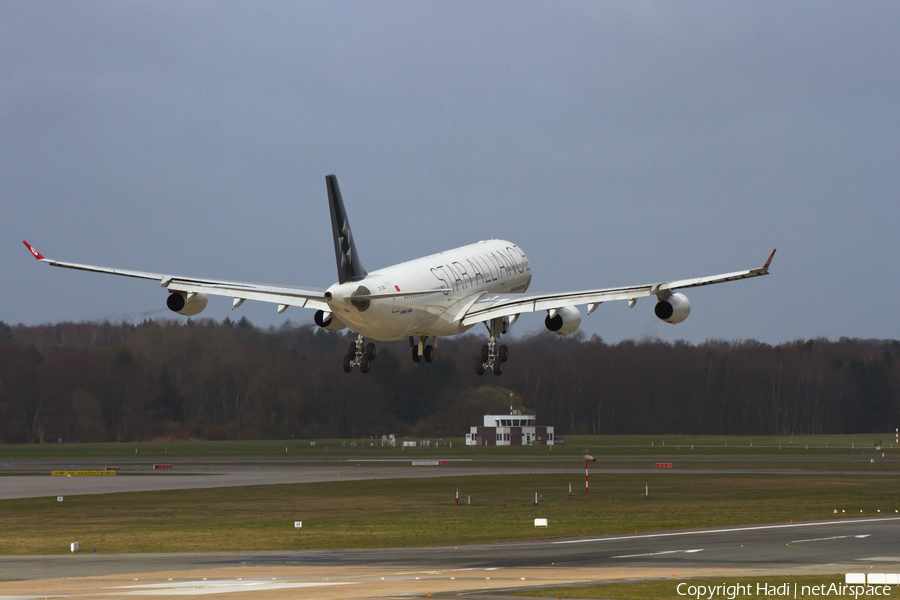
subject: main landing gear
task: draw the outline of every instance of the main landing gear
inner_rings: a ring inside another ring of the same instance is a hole
[[[366,344],[363,336],[359,334],[357,340],[349,345],[349,353],[344,357],[343,368],[346,373],[350,373],[354,367],[359,367],[362,373],[368,373],[371,367],[371,363],[376,357],[376,349],[375,344],[371,342]]]
[[[435,349],[437,345],[437,337],[434,337],[434,346],[425,344],[428,336],[420,336],[419,343],[415,343],[413,335],[409,339],[410,346],[412,347],[412,360],[417,363],[424,359],[427,364],[433,362],[435,354]]]
[[[496,318],[485,324],[488,329],[490,337],[488,343],[482,346],[481,353],[476,368],[476,373],[481,376],[490,369],[497,376],[502,375],[504,363],[508,361],[508,349],[506,345],[498,345],[496,338],[502,333],[506,333],[508,326],[508,322],[501,318]]]

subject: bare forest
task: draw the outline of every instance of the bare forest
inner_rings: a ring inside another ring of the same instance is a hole
[[[900,419],[900,342],[891,340],[800,340],[773,346],[751,340],[730,342],[713,340],[697,345],[646,340],[608,344],[576,334],[563,338],[549,332],[510,340],[510,360],[502,377],[476,375],[474,367],[484,336],[472,335],[440,340],[434,363],[412,363],[408,343],[378,343],[378,355],[369,374],[342,372],[341,363],[353,336],[288,322],[279,329],[260,329],[245,320],[219,322],[205,319],[147,321],[141,324],[79,323],[13,327],[0,322],[0,443],[40,443],[180,439],[355,438],[386,434],[460,437],[486,413],[508,411],[509,393],[559,434],[805,434],[892,431]]]

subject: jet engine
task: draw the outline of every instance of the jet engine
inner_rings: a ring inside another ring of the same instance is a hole
[[[690,313],[690,303],[687,297],[680,293],[674,293],[665,300],[659,301],[655,306],[654,312],[658,318],[668,323],[673,324],[681,323],[686,320]]]
[[[198,314],[204,310],[208,303],[208,298],[206,294],[198,293],[173,292],[168,297],[166,302],[168,309],[185,316],[193,316]]]
[[[334,331],[339,331],[345,329],[347,326],[334,317],[333,313],[321,310],[317,310],[314,316],[314,321],[317,326]]]
[[[571,306],[566,306],[556,310],[556,314],[552,318],[549,314],[545,319],[545,325],[547,329],[560,335],[567,335],[576,331],[580,325],[581,321],[581,314],[577,307]]]

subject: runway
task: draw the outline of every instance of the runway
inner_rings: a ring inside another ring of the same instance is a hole
[[[113,555],[86,553],[65,555],[0,557],[0,600],[48,598],[120,598],[124,597],[165,598],[203,595],[264,600],[314,598],[334,599],[424,597],[429,594],[500,598],[512,589],[545,588],[628,580],[764,575],[826,574],[864,572],[900,572],[900,516],[807,523],[786,523],[576,538],[426,548],[297,552],[249,552]],[[582,473],[581,463],[525,466],[519,460],[454,460],[447,466],[413,466],[411,461],[336,460],[305,464],[301,461],[210,461],[176,464],[170,472],[154,472],[150,463],[121,460],[122,471],[114,477],[48,476],[51,470],[94,470],[106,465],[91,461],[55,465],[37,460],[0,463],[0,499],[69,495],[334,481],[541,473]],[[822,475],[832,472],[777,465],[773,468],[694,468],[670,470],[669,474],[760,473],[791,475]],[[649,473],[654,469],[635,464],[633,468],[590,467],[593,474]],[[896,475],[896,471],[844,471],[845,475],[873,476]]]
[[[341,460],[327,466],[308,465],[301,463],[285,464],[269,461],[263,464],[252,461],[242,461],[238,464],[175,464],[171,471],[154,472],[151,464],[124,463],[122,472],[114,477],[76,476],[49,476],[52,470],[103,470],[106,463],[93,462],[54,464],[33,461],[7,462],[0,464],[0,500],[8,499],[169,490],[179,490],[374,479],[402,479],[434,477],[462,477],[482,475],[549,474],[570,475],[583,472],[579,460],[569,467],[480,466],[477,461],[452,461],[446,466],[412,466],[412,460],[383,461]],[[717,474],[848,475],[868,477],[897,476],[897,470],[871,471],[808,470],[800,468],[701,468],[677,469],[666,470],[666,474],[682,474],[689,475]],[[643,468],[606,468],[591,466],[591,472],[597,475],[612,474],[639,474],[660,473],[652,467],[655,459],[643,459],[648,466]],[[501,461],[515,464],[517,460]]]
[[[424,596],[429,592],[451,594],[492,594],[515,588],[647,578],[760,575],[900,571],[900,516],[805,523],[785,523],[534,541],[408,549],[288,553],[200,553],[195,554],[0,556],[0,579],[4,584],[0,600],[17,597],[67,597],[61,590],[72,589],[80,598],[140,595],[144,597],[240,592],[236,597],[285,598],[355,598]]]

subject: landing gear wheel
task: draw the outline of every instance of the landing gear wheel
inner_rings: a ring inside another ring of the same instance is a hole
[[[418,352],[418,345],[412,347],[412,356],[413,362],[417,362],[416,363],[420,362],[421,358],[421,357]]]
[[[505,345],[500,345],[498,349],[498,358],[500,362],[504,363],[508,361],[508,347]]]
[[[432,345],[426,345],[424,348],[424,359],[426,363],[430,363],[433,361],[435,352]]]
[[[488,345],[483,345],[481,349],[481,358],[482,362],[487,362],[489,354],[489,349]]]
[[[504,363],[498,360],[495,360],[493,367],[493,371],[496,376],[498,376],[502,374],[503,370],[503,365]]]
[[[351,342],[349,346],[349,356],[354,357],[356,356],[357,350],[357,343],[355,342]]]
[[[363,358],[360,364],[360,368],[361,372],[365,374],[369,372],[371,366],[371,362],[367,357],[363,357]]]
[[[348,355],[344,357],[343,364],[343,369],[345,373],[350,373],[352,370],[351,359],[352,358]]]
[[[484,363],[482,361],[478,361],[476,369],[476,373],[480,376],[484,375],[485,371]]]
[[[367,344],[366,349],[365,355],[370,361],[376,359],[376,348],[375,344],[371,342]]]

